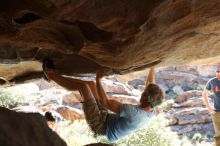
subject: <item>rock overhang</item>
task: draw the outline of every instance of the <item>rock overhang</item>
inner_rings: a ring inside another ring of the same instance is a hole
[[[219,35],[220,31],[220,2],[217,0],[206,1],[192,0],[181,0],[177,1],[171,0],[153,0],[149,1],[143,0],[137,1],[121,0],[123,1],[111,0],[104,1],[100,0],[86,0],[76,1],[64,0],[60,1],[50,0],[41,0],[35,1],[21,0],[19,1],[11,0],[1,1],[0,24],[0,75],[3,80],[12,81],[29,75],[31,79],[35,76],[42,76],[41,60],[46,56],[52,57],[58,70],[64,74],[71,75],[86,75],[95,73],[96,70],[103,69],[110,74],[114,73],[123,74],[146,68],[153,66],[162,66],[191,64],[196,65],[215,64],[219,64],[220,52],[220,39]]]

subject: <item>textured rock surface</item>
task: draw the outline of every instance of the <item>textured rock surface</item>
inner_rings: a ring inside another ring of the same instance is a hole
[[[54,132],[48,127],[46,121],[42,115],[34,113],[25,114],[27,113],[17,113],[4,108],[0,108],[0,127],[1,131],[0,138],[0,145],[3,146],[20,146],[18,145],[27,146],[66,146],[66,143]]]
[[[185,135],[192,136],[196,133],[201,133],[205,135],[207,135],[214,134],[214,130],[213,128],[211,116],[208,111],[203,102],[203,100],[201,96],[201,91],[192,90],[194,91],[189,91],[182,94],[178,96],[175,102],[177,103],[171,103],[171,108],[166,114],[166,118],[169,119],[169,123],[171,130],[176,132],[180,135]]]
[[[219,59],[220,55],[219,43],[220,21],[220,0],[203,1],[199,0],[180,0],[176,1],[172,0],[153,0],[149,1],[143,0],[136,1],[124,0],[72,0],[35,0],[31,1],[27,0],[4,0],[0,2],[0,76],[2,77],[1,84],[13,80],[33,78],[42,76],[41,61],[43,57],[48,56],[55,60],[55,64],[58,70],[63,73],[69,75],[81,75],[89,73],[94,73],[97,69],[103,68],[110,74],[114,72],[122,74],[149,67],[155,65],[161,66],[191,64],[215,64],[220,63]]]
[[[62,106],[64,107],[60,107],[55,110],[64,118],[64,119],[72,121],[82,119],[84,119],[84,115],[82,111],[75,109],[77,108],[66,107]]]

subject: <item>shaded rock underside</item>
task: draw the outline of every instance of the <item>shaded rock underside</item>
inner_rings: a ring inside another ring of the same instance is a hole
[[[68,75],[89,75],[100,69],[104,69],[109,74],[123,74],[150,67],[155,65],[161,66],[191,64],[195,65],[214,64],[219,64],[220,52],[220,38],[219,34],[220,30],[220,0],[214,0],[207,1],[195,0],[141,0],[137,1],[131,0],[49,0],[2,0],[0,3],[0,71],[1,83],[22,79],[35,78],[42,76],[41,61],[46,56],[51,57],[54,61],[56,68],[62,73]]]
[[[1,128],[0,144],[6,146],[16,146],[20,145],[25,146],[55,146],[67,146],[65,142],[54,132],[49,128],[44,117],[39,114],[35,113],[28,113],[30,114],[23,113],[19,113],[0,107],[0,130]]]

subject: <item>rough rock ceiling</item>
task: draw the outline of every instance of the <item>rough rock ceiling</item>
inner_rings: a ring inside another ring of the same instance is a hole
[[[42,75],[41,61],[45,56],[49,56],[54,60],[56,68],[61,72],[68,75],[81,75],[89,73],[93,73],[97,70],[102,68],[106,70],[109,74],[114,73],[123,74],[156,65],[161,66],[191,64],[220,64],[220,0],[214,0],[205,1],[199,0],[101,0],[1,0],[0,3],[0,74],[3,84],[6,80],[11,81],[24,77],[24,79],[38,77]]]

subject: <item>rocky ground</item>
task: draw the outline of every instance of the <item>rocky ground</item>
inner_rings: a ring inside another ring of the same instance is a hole
[[[201,134],[200,141],[213,142],[214,131],[210,115],[203,103],[201,94],[206,82],[209,78],[214,76],[215,65],[211,67],[178,67],[160,68],[156,74],[156,81],[163,89],[166,94],[166,106],[163,108],[165,117],[169,120],[169,127],[180,136],[187,136],[193,139],[195,135]],[[59,113],[64,119],[73,121],[77,119],[83,119],[84,117],[78,98],[80,96],[78,92],[73,92],[67,91],[53,82],[49,83],[43,80],[39,80],[36,82],[17,86],[18,90],[26,93],[29,97],[18,106],[13,109],[17,111],[32,112],[38,112],[43,113],[47,111],[53,111]],[[125,103],[133,103],[137,104],[139,99],[140,94],[144,87],[144,82],[147,76],[143,75],[136,79],[128,81],[127,84],[118,82],[119,78],[112,76],[113,77],[108,77],[103,81],[103,85],[106,92],[118,100]],[[90,80],[94,80],[94,78],[90,78]]]

